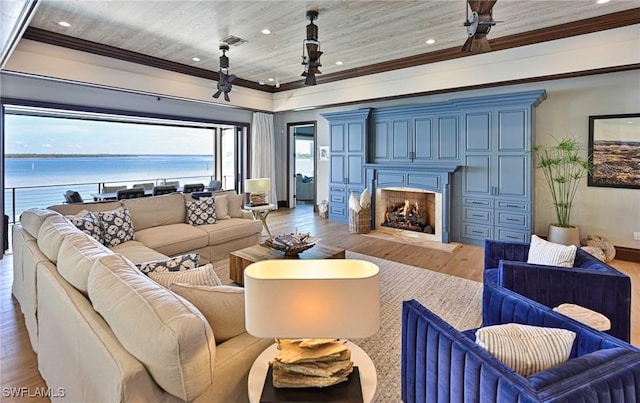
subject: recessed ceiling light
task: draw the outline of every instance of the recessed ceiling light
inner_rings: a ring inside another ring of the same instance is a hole
[[[345,64],[341,61],[336,61],[336,65],[342,65]]]
[[[196,62],[201,61],[201,59],[197,57],[193,57],[192,60]]]
[[[259,81],[259,85],[263,85],[266,83],[263,81]]]
[[[272,78],[268,78],[269,83],[270,82],[273,82],[275,80]]]
[[[65,21],[60,21],[58,24],[61,26],[65,27],[69,27],[72,25],[67,22]]]
[[[435,42],[435,39],[429,38],[431,39],[426,40],[426,43],[430,45],[435,44],[436,40]]]
[[[271,30],[270,30],[267,28],[264,29],[260,32],[264,34],[267,35],[271,34]]]
[[[597,0],[596,3],[599,4],[604,4],[609,2],[611,0]]]

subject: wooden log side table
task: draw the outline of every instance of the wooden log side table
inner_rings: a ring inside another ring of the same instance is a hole
[[[244,269],[251,264],[257,262],[264,260],[283,259],[299,259],[303,260],[318,259],[345,259],[345,250],[329,246],[324,246],[316,244],[314,247],[303,252],[296,256],[286,256],[284,252],[260,245],[256,245],[239,250],[230,253],[230,258],[229,267],[231,280],[240,285],[244,285]]]
[[[561,313],[575,320],[590,326],[599,331],[607,331],[611,329],[611,325],[610,321],[607,317],[600,313],[578,305],[568,303],[564,303],[552,309]]]

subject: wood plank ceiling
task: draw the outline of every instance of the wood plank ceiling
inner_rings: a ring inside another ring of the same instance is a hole
[[[241,78],[236,84],[271,91],[276,91],[300,87],[302,46],[308,22],[305,17],[306,10],[318,10],[319,39],[324,53],[318,83],[430,62],[474,55],[458,51],[466,38],[466,29],[463,25],[466,15],[465,0],[334,1],[161,1],[41,0],[37,10],[24,37],[114,56],[139,62],[176,70],[182,69],[191,74],[216,78],[219,62],[219,44],[231,35],[248,41],[230,48],[230,72]],[[499,0],[494,7],[494,19],[500,22],[488,33],[495,50],[621,26],[640,23],[640,0],[615,0],[598,5],[595,0]],[[261,32],[264,28],[272,31],[267,36]],[[60,21],[68,22],[69,28],[59,25]],[[426,44],[427,39],[434,39],[436,44]]]

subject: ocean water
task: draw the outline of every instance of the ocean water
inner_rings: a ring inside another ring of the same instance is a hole
[[[105,183],[109,185],[126,185],[130,188],[134,183],[147,182],[155,182],[162,177],[168,180],[180,180],[180,184],[191,183],[201,183],[208,184],[214,174],[214,163],[212,156],[186,155],[151,155],[147,156],[81,157],[46,158],[5,158],[5,214],[18,219],[21,212],[31,207],[43,207],[64,202],[63,194],[68,190],[77,190],[86,202],[94,199],[90,195],[98,192],[98,183]]]
[[[5,214],[9,215],[11,222],[18,219],[23,210],[36,207],[45,207],[64,202],[64,192],[71,190],[79,191],[85,201],[93,200],[91,194],[98,192],[98,183],[110,185],[126,185],[130,188],[134,183],[154,182],[162,177],[168,180],[179,180],[182,185],[186,183],[204,183],[206,186],[214,175],[214,162],[211,155],[147,155],[141,156],[34,158],[5,158]],[[313,159],[296,159],[296,171],[308,176],[313,176]],[[231,177],[225,188],[233,188],[233,181]]]

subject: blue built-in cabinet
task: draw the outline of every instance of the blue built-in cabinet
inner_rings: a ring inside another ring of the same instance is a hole
[[[534,111],[536,106],[546,98],[545,90],[531,91],[452,100],[440,103],[329,114],[323,115],[329,120],[331,129],[331,177],[329,193],[330,219],[346,223],[348,216],[348,194],[352,191],[361,191],[366,186],[374,189],[379,178],[374,177],[365,182],[362,165],[358,170],[358,163],[368,163],[366,172],[378,172],[386,166],[402,171],[416,173],[432,171],[434,167],[445,165],[459,167],[450,186],[453,190],[449,208],[450,212],[451,240],[480,245],[487,239],[528,241],[533,231],[533,183],[534,165],[531,154],[534,137]],[[357,145],[347,149],[347,138],[358,138]]]
[[[329,193],[329,219],[335,221],[348,222],[348,196],[352,192],[361,193],[365,187],[365,174],[362,168],[368,159],[368,129],[370,109],[361,109],[361,110],[323,115],[329,122],[330,151],[329,156],[330,170]]]

